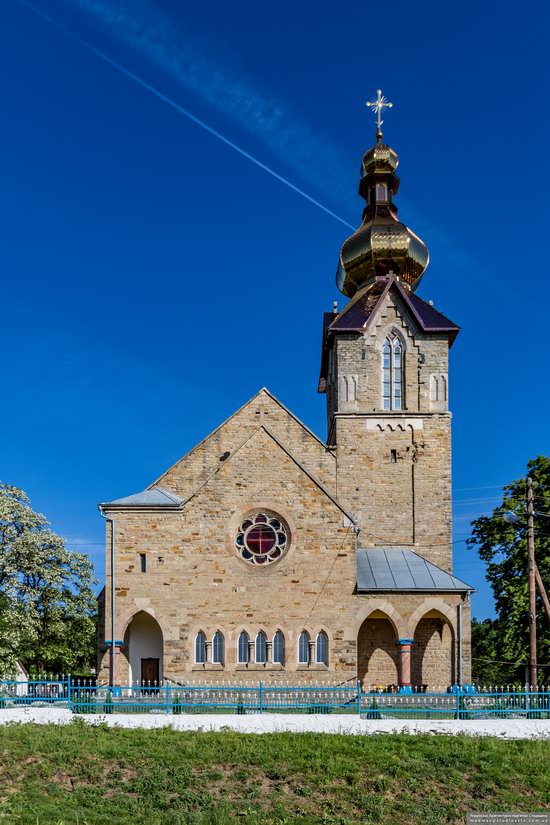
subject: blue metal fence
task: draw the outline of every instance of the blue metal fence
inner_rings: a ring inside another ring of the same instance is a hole
[[[358,683],[303,685],[288,686],[259,683],[251,685],[144,683],[117,686],[99,685],[91,680],[76,680],[69,675],[57,679],[39,678],[24,682],[0,681],[0,708],[11,708],[23,705],[64,707],[81,714],[142,713],[183,714],[252,714],[271,713],[358,714],[367,719],[451,719],[528,718],[550,719],[550,687],[532,690],[526,687],[500,688],[480,688],[452,686],[445,691],[400,693],[393,690],[361,690]]]

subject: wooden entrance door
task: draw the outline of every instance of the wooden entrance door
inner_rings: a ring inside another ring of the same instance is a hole
[[[159,658],[141,658],[141,678],[142,684],[153,686],[157,686],[159,683]]]

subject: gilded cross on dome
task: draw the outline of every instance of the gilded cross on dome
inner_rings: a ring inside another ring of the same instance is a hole
[[[379,88],[377,91],[377,99],[374,101],[366,102],[366,106],[372,109],[377,113],[377,139],[381,140],[382,137],[381,126],[384,122],[381,117],[384,109],[393,107],[393,103],[388,101],[382,94],[382,92]]]

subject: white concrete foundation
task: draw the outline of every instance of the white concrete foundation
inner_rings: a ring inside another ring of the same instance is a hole
[[[303,732],[361,735],[401,733],[408,734],[492,736],[505,739],[550,739],[550,720],[499,719],[489,720],[450,720],[443,721],[421,720],[366,720],[354,715],[267,714],[249,715],[186,714],[178,715],[150,714],[134,714],[80,715],[63,708],[36,708],[29,706],[16,708],[0,709],[0,724],[21,723],[58,724],[69,724],[75,719],[80,719],[91,725],[103,723],[113,727],[153,729],[167,727],[182,731],[196,730],[209,731],[231,730],[244,733]]]

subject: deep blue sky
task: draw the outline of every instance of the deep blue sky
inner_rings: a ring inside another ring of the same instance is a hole
[[[0,446],[2,480],[22,486],[70,544],[90,553],[102,575],[104,530],[95,503],[141,490],[265,384],[318,434],[325,436],[324,397],[316,394],[322,315],[339,296],[334,281],[338,250],[350,230],[15,0],[5,0],[0,17],[0,70],[5,79],[0,140],[2,227],[0,248],[2,284]],[[354,226],[360,221],[361,202],[356,193],[361,154],[374,140],[373,118],[363,105],[380,87],[396,106],[386,115],[385,136],[401,157],[400,217],[426,240],[432,259],[419,293],[463,328],[451,354],[456,541],[468,535],[469,520],[498,503],[499,486],[521,475],[530,456],[549,452],[547,347],[548,135],[547,5],[541,3],[402,3],[239,2],[180,3],[175,0],[34,0],[38,8],[148,82]],[[455,573],[480,588],[474,599],[475,616],[492,615],[492,600],[474,552],[455,544]]]

